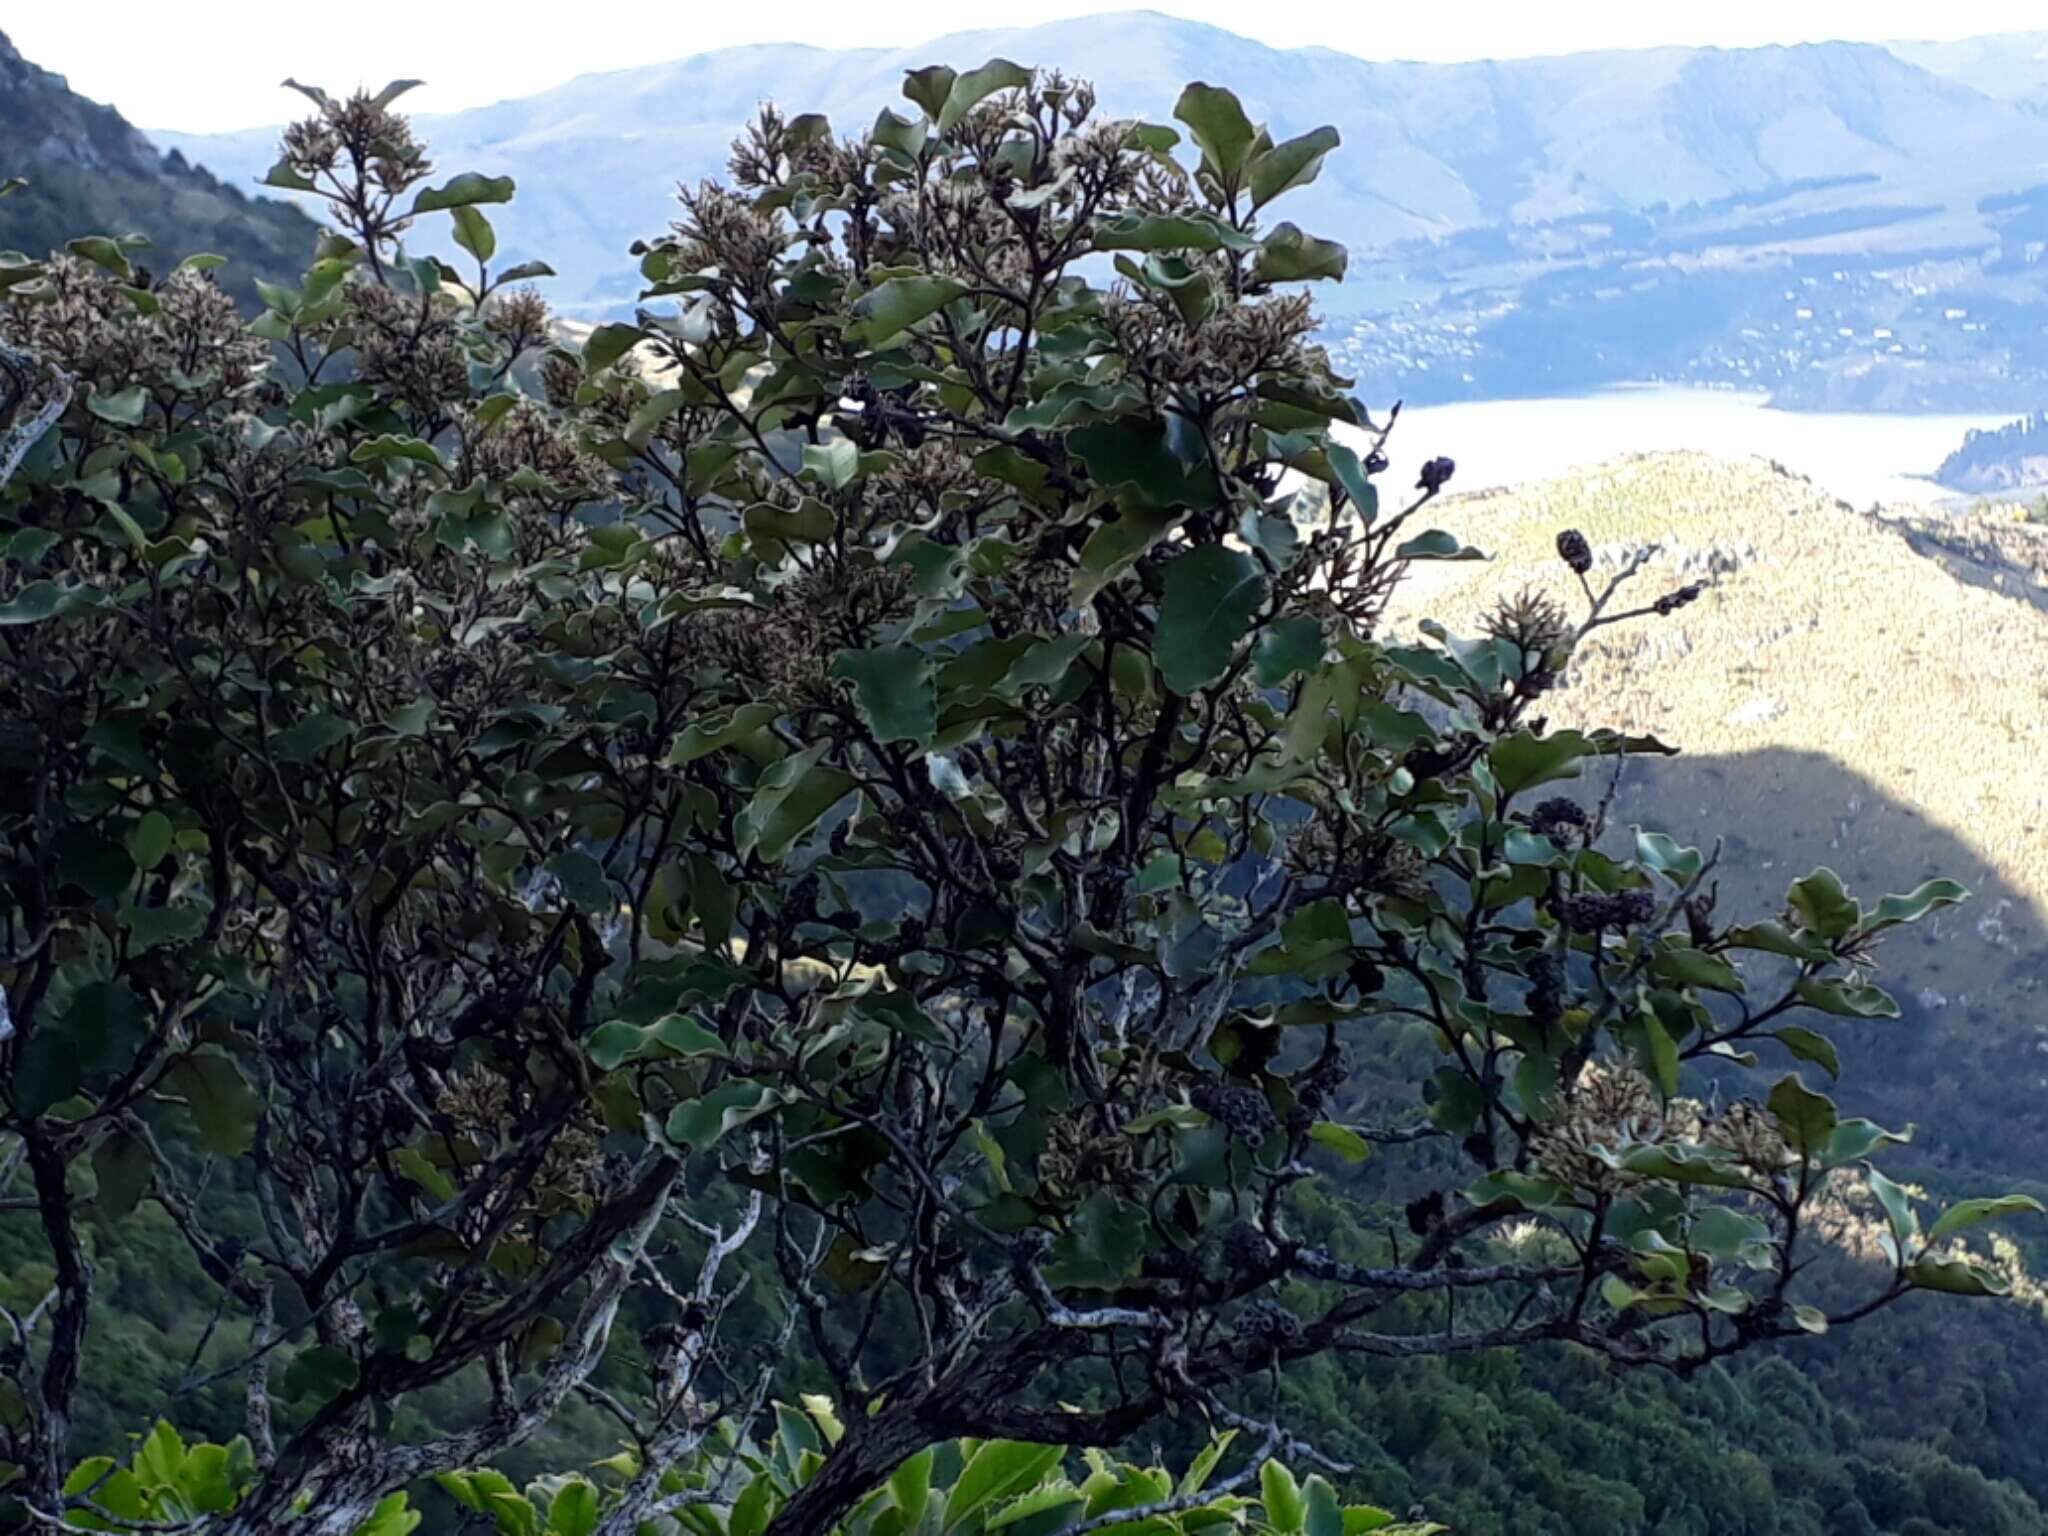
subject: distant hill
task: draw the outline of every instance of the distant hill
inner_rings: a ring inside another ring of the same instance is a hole
[[[2048,31],[2034,31],[1937,42],[1899,42],[1888,45],[1900,58],[1999,99],[2015,101],[2048,110]]]
[[[498,224],[507,259],[546,258],[563,274],[554,296],[565,312],[593,318],[630,309],[638,288],[627,245],[668,227],[676,183],[721,173],[730,137],[761,99],[829,113],[838,132],[859,132],[899,96],[904,69],[932,61],[974,65],[994,55],[1070,70],[1093,80],[1108,111],[1164,119],[1184,81],[1226,82],[1282,134],[1333,121],[1346,142],[1289,215],[1353,249],[1352,281],[1322,296],[1341,354],[1375,395],[1427,400],[1564,392],[1629,378],[1731,383],[1772,390],[1788,404],[1896,409],[2011,409],[2048,370],[2048,281],[2031,190],[2048,185],[2048,114],[2028,99],[2028,46],[1832,44],[1730,51],[1677,48],[1466,64],[1373,62],[1323,48],[1283,50],[1200,23],[1139,11],[947,37],[908,48],[829,51],[790,44],[736,48],[573,80],[547,93],[421,121],[441,166],[515,175],[521,198]],[[157,136],[236,184],[251,184],[272,163],[274,132]]]
[[[253,297],[253,278],[296,279],[310,260],[317,227],[301,210],[287,203],[245,195],[238,177],[225,184],[209,171],[193,167],[178,151],[163,153],[113,109],[72,93],[63,78],[28,62],[0,33],[0,179],[20,175],[29,184],[0,203],[0,247],[39,256],[82,234],[142,232],[154,243],[143,264],[164,269],[193,252],[213,252],[230,258],[219,279],[238,296]]]
[[[1940,483],[1958,491],[1981,494],[1995,494],[2048,486],[2048,413],[2037,413],[1991,430],[1968,432],[1963,443],[1943,461],[1935,476]]]

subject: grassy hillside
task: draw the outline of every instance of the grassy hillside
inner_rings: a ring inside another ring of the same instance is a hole
[[[2030,596],[2038,579],[2020,557],[2048,532],[2011,525],[2008,547],[1970,538],[1971,523],[1856,513],[1807,482],[1759,461],[1728,463],[1693,454],[1630,458],[1538,487],[1461,498],[1445,514],[1448,527],[1494,556],[1488,564],[1441,568],[1410,588],[1399,623],[1427,610],[1456,629],[1499,595],[1535,585],[1563,597],[1568,576],[1551,547],[1559,528],[1579,527],[1596,549],[1596,576],[1644,544],[1659,547],[1638,584],[1644,599],[1687,580],[1711,579],[1709,593],[1664,622],[1593,637],[1550,710],[1554,726],[1600,720],[1680,744],[1684,755],[1625,780],[1618,799],[1623,819],[1662,819],[1675,834],[1705,833],[1710,821],[1742,830],[1721,864],[1724,903],[1775,906],[1789,877],[1826,862],[1860,891],[1908,889],[1938,870],[1972,885],[1976,899],[1883,957],[1886,986],[1901,997],[1905,1019],[1867,1032],[1877,1052],[1845,1087],[1884,1113],[1931,1115],[1930,1093],[1976,1131],[1958,1144],[1923,1137],[1922,1156],[2039,1178],[2048,1167],[2048,1130],[2034,1109],[2048,1084],[2048,941],[2048,787],[2037,770],[2048,748],[2048,614]]]
[[[311,257],[316,225],[296,206],[251,198],[175,154],[162,155],[115,110],[79,97],[59,77],[26,61],[0,33],[0,178],[22,177],[28,184],[0,203],[0,247],[39,256],[84,233],[145,234],[154,246],[142,259],[160,271],[195,252],[212,252],[230,258],[219,278],[237,297],[254,298],[253,279],[296,280]]]
[[[1940,872],[1970,884],[1975,899],[1880,956],[1880,982],[1902,1002],[1903,1018],[1845,1029],[1839,1100],[1890,1125],[1921,1125],[1899,1162],[1905,1177],[1950,1195],[2007,1182],[2048,1195],[2048,1125],[2038,1111],[2048,1084],[2048,784],[2039,773],[2048,737],[2048,531],[1995,511],[1967,517],[1859,513],[1770,464],[1671,454],[1624,459],[1546,484],[1455,499],[1441,521],[1494,557],[1488,564],[1440,565],[1405,590],[1395,629],[1429,615],[1466,634],[1493,600],[1531,586],[1564,599],[1570,577],[1553,551],[1558,530],[1579,527],[1596,549],[1595,581],[1645,544],[1658,547],[1637,588],[1639,602],[1689,580],[1715,583],[1704,598],[1658,624],[1605,632],[1585,645],[1549,712],[1554,726],[1601,723],[1650,732],[1684,749],[1678,758],[1631,770],[1614,795],[1619,836],[1640,821],[1695,842],[1731,828],[1717,873],[1725,909],[1774,911],[1790,878],[1825,863],[1861,894],[1905,890]],[[1787,1357],[1870,1438],[1941,1450],[2048,1497],[2048,1445],[2040,1438],[2038,1382],[2048,1366],[2048,1312],[2039,1283],[2021,1282],[2022,1299],[1946,1314],[1914,1307]],[[2048,1263],[2038,1232],[2010,1259],[2037,1277]],[[1699,1413],[1701,1399],[1679,1397],[1676,1412]],[[1787,1465],[1764,1448],[1776,1477]]]

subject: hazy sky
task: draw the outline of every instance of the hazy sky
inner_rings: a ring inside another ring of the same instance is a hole
[[[451,110],[535,92],[578,73],[626,67],[742,43],[799,41],[821,46],[904,45],[975,26],[1008,25],[1129,8],[1100,0],[1031,0],[1013,7],[986,9],[918,0],[871,4],[810,0],[561,0],[442,4],[429,0],[366,0],[356,5],[282,0],[73,0],[71,4],[8,5],[0,25],[28,58],[68,76],[74,89],[115,105],[137,126],[204,131],[272,123],[294,114],[298,100],[276,86],[288,74],[337,90],[415,73],[430,82],[409,100],[417,111]],[[1277,46],[1323,45],[1374,58],[1453,60],[1678,43],[1741,46],[1833,39],[1951,38],[2048,26],[2041,0],[1735,0],[1688,3],[1670,0],[1438,0],[1418,5],[1350,0],[1298,0],[1269,7],[1240,0],[1161,0],[1149,8],[1216,23]]]

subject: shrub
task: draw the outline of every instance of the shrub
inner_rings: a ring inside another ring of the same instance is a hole
[[[1301,283],[1340,276],[1344,252],[1271,215],[1337,143],[1330,129],[1275,144],[1223,89],[1189,86],[1169,126],[1103,119],[1085,85],[997,61],[967,74],[930,68],[858,139],[767,108],[735,147],[730,185],[687,189],[676,229],[640,249],[650,308],[565,345],[521,269],[492,267],[506,178],[434,178],[390,91],[330,101],[289,132],[272,182],[320,193],[334,222],[305,281],[244,326],[197,261],[148,281],[115,239],[1,269],[19,413],[56,414],[0,494],[0,762],[7,1167],[56,1277],[1,1364],[0,1441],[22,1507],[95,1519],[96,1479],[69,1479],[68,1424],[92,1330],[92,1256],[144,1199],[170,1215],[216,1291],[204,1365],[247,1382],[247,1490],[207,1531],[343,1533],[387,1517],[400,1490],[504,1455],[581,1392],[621,1421],[635,1448],[598,1530],[634,1530],[728,1414],[793,1355],[833,1383],[846,1423],[777,1493],[776,1531],[830,1532],[926,1447],[953,1438],[1113,1446],[1164,1412],[1301,1448],[1256,1409],[1262,1373],[1323,1351],[1383,1362],[1560,1340],[1620,1364],[1694,1368],[1754,1344],[1851,1321],[1915,1289],[1991,1295],[1999,1278],[1955,1250],[1953,1232],[2031,1201],[1965,1202],[1929,1225],[1869,1161],[1898,1135],[1850,1118],[1794,1074],[1710,1110],[1686,1090],[1701,1063],[1747,1072],[1765,1049],[1834,1073],[1825,1021],[1896,1013],[1866,974],[1882,934],[1964,895],[1951,881],[1866,905],[1825,869],[1792,884],[1782,914],[1730,921],[1713,908],[1714,854],[1607,827],[1599,776],[1657,741],[1547,729],[1539,711],[1589,629],[1668,614],[1697,587],[1638,603],[1564,531],[1558,587],[1505,605],[1476,639],[1397,640],[1377,622],[1388,590],[1414,563],[1478,555],[1424,520],[1454,471],[1433,459],[1412,491],[1384,485],[1386,432],[1329,369]],[[1294,1228],[1298,1190],[1371,1214],[1355,1165],[1379,1147],[1421,1150],[1406,1236],[1317,1245]],[[1886,1226],[1866,1297],[1813,1300],[1805,1265],[1852,1186],[1874,1190]],[[1376,1034],[1434,1042],[1422,1092],[1377,1119]],[[423,1392],[463,1379],[478,1407],[446,1433],[393,1431]],[[772,1295],[780,1336],[728,1326],[736,1274]],[[445,216],[460,266],[403,243]]]

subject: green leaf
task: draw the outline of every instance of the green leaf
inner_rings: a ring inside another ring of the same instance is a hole
[[[1174,108],[1173,117],[1188,126],[1191,136],[1220,177],[1233,185],[1244,167],[1257,136],[1236,95],[1229,90],[1198,82],[1187,85]]]
[[[1249,631],[1267,596],[1267,579],[1251,556],[1222,545],[1204,545],[1180,554],[1166,566],[1154,640],[1154,656],[1167,688],[1187,696],[1217,681],[1228,670],[1238,644]]]
[[[930,1447],[905,1460],[890,1476],[888,1485],[893,1505],[903,1516],[900,1529],[908,1532],[917,1530],[921,1524],[930,1493],[934,1454]]]
[[[391,1155],[395,1169],[408,1180],[442,1201],[454,1199],[457,1187],[451,1178],[416,1147],[398,1147]]]
[[[950,1490],[941,1526],[942,1533],[953,1531],[989,1503],[1036,1484],[1049,1471],[1060,1463],[1065,1453],[1062,1446],[1003,1440],[984,1441],[967,1461]]]
[[[416,437],[400,434],[385,434],[360,442],[350,453],[349,462],[356,465],[402,459],[445,474],[445,466],[439,454],[430,443]]]
[[[911,120],[884,107],[879,113],[870,134],[877,146],[893,151],[914,163],[921,156],[929,137],[928,123],[923,119]]]
[[[1022,89],[1031,85],[1031,71],[999,57],[979,68],[957,76],[952,82],[943,106],[935,118],[936,129],[942,134],[950,133],[967,114],[989,96],[1003,90]]]
[[[1909,1143],[1913,1128],[1901,1133],[1890,1132],[1865,1118],[1850,1118],[1840,1122],[1830,1141],[1824,1160],[1830,1167],[1865,1158],[1882,1145]]]
[[[1796,1076],[1788,1075],[1774,1085],[1766,1101],[1790,1145],[1806,1153],[1817,1155],[1824,1151],[1838,1123],[1837,1109],[1832,1100],[1808,1090]]]
[[[262,1105],[232,1059],[212,1047],[205,1047],[179,1061],[166,1076],[170,1085],[185,1098],[201,1146],[207,1151],[225,1157],[244,1157],[253,1146],[257,1119]]]
[[[1488,558],[1481,550],[1465,545],[1446,530],[1432,529],[1407,539],[1396,547],[1393,558],[1404,560],[1461,561],[1483,561]]]
[[[756,851],[765,862],[778,863],[826,812],[856,788],[856,781],[838,769],[820,765],[819,760],[831,743],[822,741],[805,752],[782,760],[762,775],[754,795],[736,825],[738,851],[743,855]]]
[[[1370,528],[1376,519],[1378,494],[1357,454],[1347,446],[1333,441],[1324,449],[1324,456],[1336,481],[1348,495],[1364,526]]]
[[[84,605],[88,600],[87,594],[76,588],[61,587],[47,580],[39,580],[24,586],[12,601],[0,604],[0,626],[34,624],[62,615]]]
[[[1309,1136],[1312,1141],[1337,1153],[1348,1163],[1356,1164],[1368,1159],[1372,1147],[1364,1136],[1350,1127],[1330,1121],[1318,1121],[1310,1127]]]
[[[1692,1226],[1688,1246],[1723,1259],[1739,1260],[1744,1253],[1762,1254],[1771,1237],[1771,1228],[1761,1218],[1725,1205],[1709,1205],[1700,1211]]]
[[[96,417],[119,425],[134,426],[141,424],[149,398],[149,391],[143,385],[136,385],[112,395],[103,394],[95,387],[86,400],[88,410]]]
[[[841,653],[832,667],[832,676],[852,681],[859,710],[881,742],[909,741],[923,746],[930,743],[937,730],[937,696],[930,654],[913,644],[900,644]]]
[[[588,854],[570,850],[547,861],[546,870],[560,882],[564,898],[586,914],[609,913],[615,904],[613,889],[600,863]]]
[[[97,1086],[111,1081],[129,1069],[142,1045],[152,1032],[142,1002],[126,982],[93,981],[78,989],[63,1016],[62,1027],[73,1043],[87,1084]]]
[[[92,1163],[97,1186],[95,1213],[102,1221],[117,1221],[134,1210],[148,1191],[153,1167],[153,1160],[147,1141],[118,1128],[100,1141],[93,1154]]]
[[[1926,1256],[1905,1269],[1906,1278],[1917,1288],[1968,1297],[2001,1297],[2010,1293],[2010,1284],[1995,1272],[1983,1266],[1941,1256]]]
[[[285,1372],[283,1391],[288,1400],[296,1402],[310,1398],[320,1402],[328,1401],[356,1384],[359,1378],[358,1367],[353,1357],[341,1350],[326,1346],[316,1346],[299,1352]]]
[[[774,1477],[764,1468],[754,1476],[733,1502],[727,1520],[727,1536],[759,1536],[765,1530],[777,1499]]]
[[[1841,937],[1856,928],[1861,916],[1859,905],[1847,892],[1840,878],[1830,869],[1822,868],[1791,885],[1786,902],[1807,930],[1829,939]]]
[[[496,233],[487,217],[477,207],[465,205],[453,210],[454,238],[457,244],[480,262],[488,262],[496,249]]]
[[[368,1519],[356,1531],[353,1536],[411,1536],[424,1521],[424,1514],[410,1509],[407,1494],[402,1491],[388,1494],[377,1503]]]
[[[1364,1536],[1368,1533],[1382,1531],[1394,1524],[1394,1517],[1389,1511],[1375,1506],[1351,1505],[1344,1508],[1344,1536]],[[1448,1528],[1430,1524],[1402,1526],[1402,1533],[1389,1532],[1390,1536],[1435,1536]]]
[[[583,372],[585,378],[594,378],[648,338],[638,325],[599,325],[583,343]]]
[[[779,711],[777,705],[766,703],[741,705],[733,711],[714,714],[692,724],[679,737],[665,759],[670,765],[681,766],[731,746],[773,722]]]
[[[1899,1185],[1874,1167],[1867,1167],[1864,1173],[1870,1188],[1886,1212],[1894,1261],[1898,1261],[1918,1236],[1920,1228],[1918,1218],[1907,1192]]]
[[[742,527],[758,548],[763,542],[819,544],[831,541],[837,526],[837,521],[831,509],[816,497],[805,497],[796,509],[785,509],[766,502],[751,505],[742,516]]]
[[[1046,1483],[1012,1498],[983,1522],[982,1530],[991,1532],[1005,1528],[1017,1522],[1067,1504],[1083,1501],[1085,1495],[1070,1482],[1060,1479]]]
[[[1954,880],[1939,879],[1926,882],[1905,895],[1888,895],[1882,899],[1866,924],[1866,931],[1873,932],[1901,924],[1916,922],[1932,911],[1957,904],[1969,898],[1968,889]]]
[[[1073,578],[1073,603],[1083,607],[1149,550],[1178,519],[1178,514],[1152,508],[1129,508],[1118,519],[1098,525],[1081,550]]]
[[[271,738],[275,755],[282,761],[301,764],[310,763],[351,736],[353,730],[348,722],[331,714],[316,713],[294,725],[278,732]]]
[[[1254,210],[1293,188],[1310,183],[1315,179],[1326,155],[1341,144],[1341,136],[1335,127],[1326,125],[1286,141],[1255,156],[1250,163],[1247,181]]]
[[[575,1478],[562,1485],[549,1503],[547,1532],[552,1536],[591,1536],[597,1528],[600,1515],[597,1488],[586,1479]],[[736,1523],[733,1528],[736,1536],[738,1532]]]
[[[1644,1177],[1736,1189],[1752,1189],[1752,1180],[1741,1169],[1719,1162],[1711,1154],[1674,1145],[1666,1144],[1633,1147],[1620,1160],[1624,1170]]]
[[[1067,1230],[1056,1239],[1049,1278],[1057,1284],[1089,1288],[1113,1288],[1134,1272],[1149,1246],[1149,1225],[1144,1210],[1121,1199],[1109,1188],[1097,1188],[1071,1217]]]
[[[121,242],[101,234],[76,238],[67,242],[66,249],[68,253],[94,263],[125,281],[132,278],[133,270],[122,247]]]
[[[1728,962],[1714,955],[1682,945],[1659,949],[1652,967],[1659,978],[1683,987],[1701,988],[1739,996],[1745,989],[1741,977]]]
[[[129,953],[139,956],[167,944],[186,941],[199,937],[205,930],[208,915],[205,910],[191,907],[140,907],[123,904],[118,913],[118,922],[131,936]]]
[[[1344,1536],[1344,1517],[1333,1486],[1318,1473],[1309,1477],[1303,1486],[1306,1536]]]
[[[841,437],[824,444],[806,444],[802,451],[803,469],[832,491],[842,489],[853,481],[858,473],[860,455],[858,447],[851,439]]]
[[[155,868],[169,852],[173,841],[173,825],[161,811],[151,810],[139,819],[127,834],[127,847],[136,869],[145,873]]]
[[[860,323],[849,335],[875,349],[888,345],[909,328],[968,293],[966,285],[951,279],[922,276],[890,278],[855,302],[852,313]]]
[[[467,207],[478,204],[504,203],[511,200],[515,191],[515,183],[512,177],[490,177],[472,172],[457,175],[441,187],[421,189],[411,209],[411,216],[417,216],[429,212]]]
[[[39,1028],[19,1051],[11,1084],[6,1084],[16,1112],[26,1119],[38,1116],[75,1095],[82,1085],[83,1075],[75,1042],[56,1030]]]
[[[1635,829],[1636,859],[1645,866],[1666,876],[1679,886],[1698,876],[1705,867],[1705,857],[1699,849],[1682,847],[1666,834],[1645,831],[1639,827]]]
[[[665,1126],[669,1139],[700,1153],[711,1148],[728,1132],[777,1107],[782,1100],[763,1083],[737,1078],[673,1110]]]
[[[668,1014],[646,1026],[637,1026],[621,1020],[608,1021],[592,1032],[586,1044],[587,1053],[600,1068],[609,1071],[633,1061],[725,1054],[725,1042],[695,1018],[680,1014]]]
[[[1835,1016],[1866,1019],[1900,1017],[1900,1011],[1895,1000],[1880,988],[1865,984],[1852,984],[1837,978],[1802,978],[1794,983],[1794,991],[1807,1004]]]
[[[1511,795],[1533,786],[1578,776],[1578,761],[1596,750],[1593,742],[1577,731],[1565,730],[1540,737],[1528,731],[1519,731],[1494,743],[1488,755],[1493,775],[1503,793]]]
[[[661,425],[689,401],[689,392],[681,389],[672,389],[656,392],[633,412],[622,435],[625,441],[634,448],[644,448]]]
[[[312,178],[293,168],[281,158],[271,166],[260,180],[260,185],[284,189],[309,192],[316,190],[317,184]]]
[[[692,854],[689,861],[690,910],[708,946],[715,950],[723,948],[730,939],[741,889],[726,881],[715,860],[701,852]]]
[[[1305,1536],[1307,1521],[1307,1506],[1292,1472],[1280,1462],[1269,1458],[1260,1470],[1261,1500],[1270,1526],[1277,1536]]]
[[[1200,210],[1174,213],[1124,213],[1098,222],[1092,233],[1093,247],[1102,251],[1134,250],[1143,252],[1245,250],[1258,249],[1259,241],[1206,212]]]
[[[1207,1444],[1191,1461],[1176,1490],[1181,1495],[1198,1494],[1206,1485],[1237,1435],[1237,1431],[1233,1429],[1214,1434]]]
[[[190,1448],[178,1470],[175,1482],[186,1503],[196,1512],[219,1514],[232,1510],[240,1495],[239,1479],[227,1444],[201,1443]]]
[[[1840,1074],[1839,1057],[1833,1042],[1817,1032],[1798,1026],[1789,1026],[1775,1031],[1775,1036],[1796,1058],[1820,1065],[1833,1078],[1839,1079]]]
[[[1107,489],[1128,489],[1139,504],[1157,507],[1208,506],[1216,500],[1216,483],[1205,453],[1186,418],[1171,414],[1166,420],[1135,416],[1088,424],[1069,431],[1067,441],[1070,451],[1085,464],[1091,477]]]
[[[1264,630],[1254,648],[1254,667],[1256,680],[1261,687],[1276,687],[1298,672],[1311,671],[1322,662],[1324,651],[1324,633],[1321,620],[1311,616],[1296,615],[1279,619]]]
[[[942,111],[958,76],[956,71],[944,65],[935,65],[907,71],[902,94],[919,107],[926,116],[936,121]]]
[[[2009,1194],[2001,1197],[1979,1197],[1962,1200],[1949,1207],[1927,1231],[1930,1244],[1967,1227],[2019,1214],[2044,1214],[2044,1206],[2040,1200],[2024,1194]]]
[[[1252,275],[1255,281],[1265,283],[1323,280],[1342,281],[1347,269],[1348,253],[1342,244],[1306,234],[1292,223],[1282,222],[1264,241]],[[1481,558],[1475,555],[1465,555],[1458,558]]]

